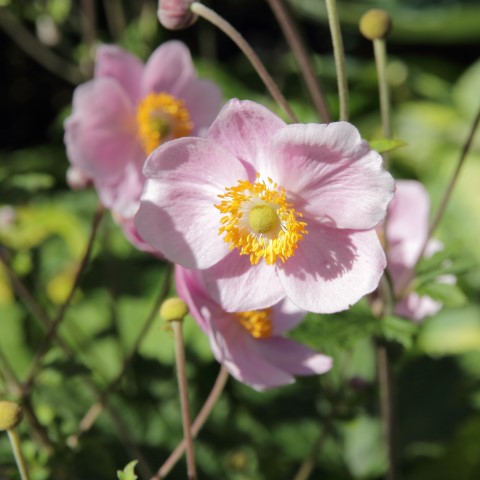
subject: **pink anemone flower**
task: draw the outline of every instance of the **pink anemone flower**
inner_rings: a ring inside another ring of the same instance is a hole
[[[65,140],[68,157],[76,174],[68,174],[75,179],[79,172],[94,183],[103,204],[112,211],[114,218],[123,228],[128,238],[140,249],[153,250],[140,237],[133,224],[133,216],[137,209],[145,180],[142,170],[145,159],[154,149],[167,141],[189,135],[202,136],[220,109],[221,95],[219,88],[211,82],[197,78],[188,48],[178,40],[165,43],[154,51],[145,65],[135,56],[116,46],[105,45],[98,48],[96,58],[94,79],[77,87],[74,93],[72,114],[65,120]]]
[[[398,180],[396,184],[396,190],[394,198],[388,207],[388,220],[386,224],[387,254],[388,265],[387,269],[392,279],[394,288],[399,288],[400,283],[405,281],[406,275],[410,274],[415,267],[418,258],[428,237],[430,203],[428,194],[425,188],[420,182],[412,180]],[[395,314],[415,321],[419,321],[426,317],[436,313],[441,309],[442,304],[428,296],[420,295],[412,291],[396,304]],[[429,257],[444,247],[438,240],[432,239],[427,242],[424,254]],[[455,283],[455,277],[451,275],[445,275],[436,280],[447,283]]]
[[[332,359],[284,336],[284,333],[296,326],[306,314],[286,299],[266,309],[244,312],[230,313],[225,311],[211,297],[205,288],[202,271],[185,269],[176,265],[175,276],[177,292],[188,305],[191,314],[208,337],[215,358],[226,367],[230,374],[238,380],[260,391],[265,389],[293,383],[295,376],[318,375],[329,371],[332,366]]]
[[[233,99],[224,107],[210,128],[206,138],[184,138],[165,144],[150,155],[146,162],[144,172],[147,178],[135,224],[142,237],[168,259],[187,268],[204,270],[208,291],[228,311],[245,311],[261,309],[276,304],[286,297],[303,310],[324,313],[343,310],[376,288],[387,262],[374,228],[383,218],[394,191],[394,179],[383,169],[381,156],[362,140],[356,128],[347,122],[324,124],[287,124],[266,108],[253,102]]]

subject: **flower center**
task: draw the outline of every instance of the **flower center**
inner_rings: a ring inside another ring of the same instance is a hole
[[[148,95],[138,104],[136,117],[138,128],[138,137],[146,153],[149,154],[165,141],[187,136],[191,134],[193,127],[188,110],[183,101],[165,93],[153,93]]]
[[[273,265],[278,258],[283,262],[294,255],[298,243],[307,232],[306,223],[298,220],[302,216],[301,212],[296,212],[286,200],[286,192],[269,178],[267,182],[258,180],[259,174],[254,184],[248,181],[238,181],[238,185],[226,188],[224,194],[218,196],[223,200],[215,206],[223,215],[220,220],[222,225],[219,230],[219,235],[224,235],[224,241],[231,244],[231,249],[236,248],[240,250],[240,254],[250,255],[250,261],[252,265],[257,264],[263,257],[268,265]]]
[[[255,338],[267,338],[271,337],[273,328],[271,318],[272,308],[268,308],[263,310],[240,312],[233,314],[243,327]]]

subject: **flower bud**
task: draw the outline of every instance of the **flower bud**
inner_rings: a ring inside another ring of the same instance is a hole
[[[23,417],[21,407],[17,404],[13,402],[7,401],[0,401],[0,431],[10,430],[16,427],[21,421]]]
[[[192,0],[159,0],[157,15],[160,22],[165,28],[172,30],[178,30],[187,28],[192,25],[199,18],[191,12],[190,7]]]
[[[66,175],[66,179],[67,183],[72,190],[82,190],[87,188],[92,185],[92,181],[82,170],[74,166],[68,168]]]
[[[392,21],[390,15],[386,11],[379,9],[371,9],[361,17],[359,27],[360,31],[367,39],[372,40],[385,38],[391,30],[392,26]]]
[[[189,310],[187,304],[181,299],[177,297],[173,297],[168,299],[163,302],[160,308],[160,315],[164,321],[168,322],[177,321],[182,321],[184,317],[188,314]]]

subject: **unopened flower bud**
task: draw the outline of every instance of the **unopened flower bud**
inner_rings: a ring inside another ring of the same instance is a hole
[[[160,22],[165,28],[172,30],[178,30],[187,28],[192,25],[199,18],[191,12],[190,7],[192,0],[159,0],[157,15]]]
[[[392,26],[392,21],[390,15],[386,11],[379,9],[371,9],[361,17],[359,27],[360,31],[367,39],[372,40],[385,38],[391,30]]]
[[[13,402],[7,401],[0,401],[0,431],[5,431],[10,430],[14,428],[21,422],[22,418],[22,412],[21,407],[17,404]]]
[[[181,299],[177,297],[173,297],[168,299],[163,302],[160,308],[160,315],[164,321],[168,322],[177,321],[182,321],[184,317],[188,314],[189,310],[187,304]]]
[[[87,188],[92,185],[92,181],[82,170],[74,166],[68,168],[66,175],[66,179],[67,183],[72,190],[82,190]]]

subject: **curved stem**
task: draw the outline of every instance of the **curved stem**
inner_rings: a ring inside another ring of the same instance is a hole
[[[460,156],[453,174],[448,184],[443,196],[436,214],[430,224],[428,234],[423,244],[415,263],[409,271],[399,280],[396,295],[397,298],[402,298],[408,290],[411,282],[413,280],[415,273],[415,269],[423,256],[428,243],[441,221],[444,215],[454,187],[455,187],[457,181],[461,170],[471,146],[476,132],[480,122],[480,109],[479,109],[472,124],[470,131],[461,151]]]
[[[283,31],[289,45],[298,63],[301,72],[308,89],[314,105],[317,112],[323,121],[327,123],[330,122],[330,116],[326,100],[318,80],[314,71],[313,66],[297,28],[285,6],[283,0],[267,0]]]
[[[93,220],[90,236],[86,248],[67,298],[60,308],[55,318],[50,324],[46,335],[41,346],[37,352],[30,372],[23,389],[24,395],[29,392],[33,385],[43,359],[49,348],[52,341],[56,336],[59,327],[64,318],[66,311],[72,300],[79,283],[80,278],[88,263],[100,222],[103,217],[105,211],[103,206],[99,205]]]
[[[12,448],[18,469],[20,474],[21,480],[29,480],[29,477],[24,457],[21,450],[21,443],[19,435],[15,428],[7,431]]]
[[[107,398],[117,386],[124,376],[135,356],[141,344],[158,314],[159,307],[166,297],[170,287],[172,272],[172,266],[169,264],[166,278],[151,310],[128,355],[124,360],[121,368],[118,374],[98,396],[97,401],[90,407],[81,420],[76,433],[70,436],[66,441],[71,448],[75,448],[78,444],[80,436],[90,430],[99,416],[105,408]]]
[[[346,70],[344,49],[340,25],[337,8],[335,0],[326,0],[326,4],[329,23],[332,39],[337,77],[337,83],[338,87],[340,120],[344,120],[347,121],[349,117],[348,108],[348,88]]]
[[[198,2],[193,2],[190,7],[191,11],[195,14],[205,19],[221,30],[224,33],[236,44],[245,55],[252,65],[264,83],[271,95],[287,114],[292,122],[298,122],[298,119],[288,103],[283,96],[278,87],[255,52],[242,35],[228,22],[211,9]]]
[[[198,415],[192,425],[192,434],[194,438],[196,437],[203,426],[220,396],[228,379],[229,374],[225,367],[222,365],[214,385],[208,397]],[[160,468],[155,476],[150,479],[153,480],[160,480],[165,477],[170,472],[185,450],[186,446],[186,442],[184,438]]]

